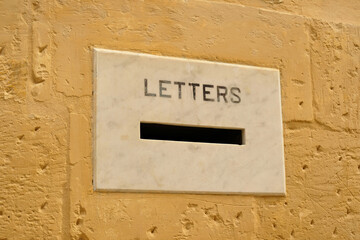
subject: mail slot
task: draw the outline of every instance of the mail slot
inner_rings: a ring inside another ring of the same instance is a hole
[[[279,70],[274,69],[162,56],[130,52],[101,49],[94,49],[94,132],[93,139],[94,155],[94,189],[98,191],[143,192],[182,192],[202,194],[254,194],[281,195],[285,194],[285,179]]]
[[[215,128],[199,126],[186,126],[176,125],[157,123],[145,123],[141,122],[140,125],[140,139],[155,140],[173,141],[186,142],[190,142],[222,144],[228,144],[243,145],[243,129],[235,129]]]

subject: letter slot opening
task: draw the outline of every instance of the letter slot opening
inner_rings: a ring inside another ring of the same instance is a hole
[[[245,141],[244,140],[244,129],[233,129],[205,127],[172,125],[169,124],[151,123],[140,122],[140,138],[150,140],[165,140],[170,141],[193,142],[211,143],[218,144],[226,144],[243,145]]]

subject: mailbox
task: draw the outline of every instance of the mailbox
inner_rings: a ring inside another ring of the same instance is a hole
[[[94,129],[93,133],[94,185],[95,190],[114,191],[143,191],[243,194],[264,194],[281,195],[285,194],[285,179],[282,126],[280,82],[279,70],[274,69],[180,58],[159,56],[147,54],[100,49],[94,49]]]

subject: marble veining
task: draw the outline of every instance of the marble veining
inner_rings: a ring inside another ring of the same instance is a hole
[[[94,49],[94,133],[93,138],[94,156],[94,189],[99,190],[122,191],[149,191],[248,194],[264,194],[281,195],[285,194],[285,179],[279,71],[274,69],[161,56],[103,49]],[[244,145],[140,139],[140,122],[233,129],[243,129]]]

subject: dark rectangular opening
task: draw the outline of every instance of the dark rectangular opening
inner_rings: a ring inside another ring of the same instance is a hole
[[[201,142],[205,143],[228,144],[243,145],[243,129],[234,129],[214,128],[206,127],[184,126],[166,124],[152,123],[148,123],[140,122],[140,139],[157,140],[177,141],[188,142]]]

